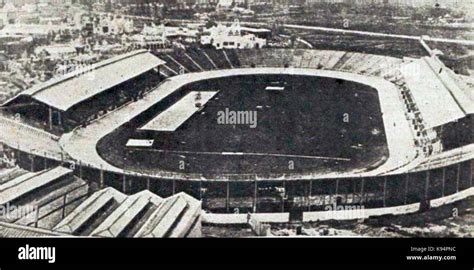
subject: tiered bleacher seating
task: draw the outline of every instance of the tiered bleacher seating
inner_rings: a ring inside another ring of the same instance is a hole
[[[189,54],[186,52],[184,52],[184,54],[185,58],[186,58],[190,61],[191,61],[194,66],[198,68],[196,69],[199,71],[205,71],[205,67],[204,69],[196,60],[198,59],[193,59],[193,57]]]
[[[30,124],[30,122],[27,122],[24,118],[14,119],[0,115],[0,127],[5,130],[11,129],[15,129],[29,135],[39,138],[43,138],[46,140],[53,140],[57,141],[59,140],[59,136],[57,136],[48,132],[47,132],[40,128],[38,128]]]
[[[40,226],[47,227],[58,222],[62,215],[67,214],[71,207],[72,203],[79,203],[80,199],[86,196],[88,191],[88,185],[82,180],[74,176],[71,170],[63,167],[58,167],[34,173],[28,172],[16,177],[12,178],[7,181],[3,180],[0,186],[0,205],[5,206],[9,206],[10,211],[2,216],[0,216],[0,220],[23,225]]]
[[[366,54],[358,53],[354,53],[352,57],[346,61],[344,65],[342,65],[341,70],[348,71],[352,72],[352,71],[356,70],[357,67],[366,61],[367,56]]]
[[[3,222],[0,221],[0,238],[28,238],[51,237],[70,237],[70,235],[67,235],[40,228],[34,228],[29,226],[25,226],[11,223]]]
[[[335,63],[333,67],[334,70],[340,70],[341,68],[354,54],[353,52],[345,52],[338,61],[338,62]]]
[[[321,61],[321,55],[320,51],[307,50],[305,53],[304,57],[306,60],[306,62],[304,66],[302,67],[307,68],[314,68],[316,69],[320,67],[319,64]]]
[[[386,78],[394,83],[400,90],[399,94],[405,106],[405,116],[409,123],[414,135],[418,154],[422,154],[425,156],[429,156],[443,151],[443,149],[440,138],[434,129],[429,129],[425,128],[427,125],[417,105],[409,88],[405,84],[402,74],[398,71],[395,76],[386,76]]]
[[[306,68],[310,67],[310,62],[311,62],[313,57],[306,54],[306,52],[305,52],[299,57],[301,57],[301,61],[299,66],[296,67],[302,68]]]
[[[156,206],[160,204],[163,200],[163,199],[147,190],[146,190],[125,198],[123,203],[112,212],[91,234],[95,236],[112,237],[119,237],[126,236],[131,237],[136,229],[134,225],[141,225],[138,221],[144,217],[148,217]],[[133,233],[130,235],[130,231]]]
[[[229,62],[224,55],[223,51],[219,50],[215,50],[209,49],[204,51],[206,52],[206,53],[216,66],[220,69],[228,69],[232,68]]]
[[[161,74],[165,76],[166,78],[169,77],[176,75],[178,75],[178,72],[175,70],[169,67],[168,64],[165,64],[161,66],[160,69]]]
[[[172,65],[174,65],[174,70],[175,68],[178,72],[178,74],[180,70],[184,70],[184,72],[190,72],[189,67],[187,67],[184,63],[180,62],[182,60],[178,61],[175,57],[178,58],[175,54],[165,54],[165,56],[164,56],[167,62],[167,64]]]
[[[184,193],[179,193],[168,198],[164,199],[148,191],[143,191],[130,196],[127,196],[112,188],[106,188],[95,193],[82,203],[54,227],[53,231],[82,236],[117,237],[200,237],[201,209],[201,203],[195,199]]]
[[[12,180],[13,179],[29,173],[29,172],[17,166],[9,168],[4,168],[0,170],[0,185],[7,182]]]
[[[226,52],[226,50],[222,50],[222,53],[224,57],[228,64],[229,64],[230,68],[234,68],[234,66],[233,66],[231,61],[228,56]]]
[[[205,70],[211,70],[216,69],[216,68],[206,55],[204,53],[202,50],[188,50],[187,53],[189,56]]]
[[[356,73],[361,74],[367,74],[367,72],[370,68],[374,66],[376,62],[380,59],[379,56],[375,55],[367,55],[364,60],[364,62],[361,62],[359,66],[355,70]]]
[[[161,59],[167,62],[163,65],[164,69],[164,70],[168,70],[175,75],[180,74],[180,65],[175,62],[176,61],[171,60],[168,54],[169,53],[158,53],[157,56]]]
[[[274,50],[262,50],[263,54],[263,61],[261,65],[259,66],[278,67],[293,66],[293,50],[289,49],[276,49]]]
[[[265,49],[255,50],[251,49],[233,50],[191,49],[185,52],[175,53],[176,52],[158,53],[158,56],[167,62],[162,68],[162,74],[166,77],[178,75],[181,65],[184,72],[195,72],[219,69],[224,69],[242,67],[288,67],[321,69],[345,71],[374,76],[381,76],[385,75],[383,71],[398,65],[403,61],[400,59],[391,57],[361,53],[340,51],[324,50],[282,49]]]
[[[322,65],[327,69],[331,70],[335,68],[334,67],[341,59],[346,53],[347,52],[339,51],[335,51],[331,56],[327,62]]]
[[[195,61],[189,57],[189,56],[186,52],[182,51],[179,51],[168,55],[168,58],[172,59],[174,62],[183,66],[186,72],[197,72],[202,71],[199,65],[195,63]]]
[[[262,54],[262,50],[250,50],[244,49],[246,50],[240,50],[237,52],[239,57],[240,65],[243,67],[253,67],[258,66],[264,61],[264,57]]]
[[[213,67],[213,69],[219,69],[219,68],[212,58],[209,56],[205,50],[201,50],[202,53]]]
[[[226,50],[224,51],[233,68],[236,68],[241,66],[239,58],[237,54],[236,50]]]
[[[196,72],[205,70],[235,68],[240,67],[292,67],[315,68],[333,69],[347,53],[340,51],[301,50],[283,49],[239,50],[222,50],[218,51],[210,49],[192,49],[185,52],[177,53],[159,53],[158,56],[168,62],[162,68],[162,73],[167,77],[175,75],[179,73],[180,67],[186,72]]]
[[[399,68],[399,65],[392,61],[390,57],[389,56],[387,60],[387,57],[375,55],[375,56],[373,59],[371,64],[365,69],[365,73],[369,75],[371,75],[374,71],[387,68],[389,68],[381,64],[385,63],[388,63],[390,66],[390,68]]]
[[[330,60],[332,57],[336,52],[334,51],[323,51],[321,55],[320,61],[319,62],[319,66],[324,69],[327,69],[327,65]]]
[[[51,191],[46,192],[35,202],[39,206],[38,211],[32,212],[18,220],[14,223],[29,226],[35,226],[45,228],[51,228],[59,222],[64,216],[75,208],[88,196],[88,184],[77,178],[72,178],[70,181]],[[37,221],[37,217],[41,218]]]
[[[190,196],[184,193],[180,193],[164,200],[136,234],[135,237],[172,237],[176,238],[189,237],[195,237],[199,236],[200,226],[200,211],[201,207],[200,203],[196,203],[196,200]],[[180,222],[176,224],[178,217]]]
[[[104,220],[108,214],[110,214],[125,200],[126,196],[114,189],[110,188],[106,188],[93,194],[54,227],[52,230],[75,235],[88,235],[88,231],[91,231],[95,228],[91,228],[93,223],[97,224]]]
[[[295,51],[294,49],[292,65],[297,68],[301,67],[303,59],[304,54],[304,50],[296,49]]]
[[[71,170],[63,167],[59,167],[39,172],[28,172],[18,167],[0,169],[0,205],[9,211],[3,211],[0,217],[0,222],[45,229],[53,234],[64,235],[109,237],[199,237],[201,233],[201,203],[197,200],[184,193],[179,193],[168,198],[163,199],[147,190],[128,196],[112,188],[106,188],[96,192],[89,196],[89,185],[73,175]]]

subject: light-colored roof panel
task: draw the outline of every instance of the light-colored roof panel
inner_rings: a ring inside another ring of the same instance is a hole
[[[31,88],[21,93],[20,95],[27,95],[41,102],[65,112],[73,106],[98,94],[146,72],[156,67],[165,63],[165,62],[147,51],[141,50],[121,55],[92,65],[85,70],[79,70],[58,78],[49,81]]]
[[[155,202],[160,201],[161,203],[162,199],[158,196],[148,191],[143,191],[134,195],[127,197],[124,202],[107,217],[91,234],[92,235],[102,236],[107,237],[118,237],[123,230],[127,227],[152,200]]]
[[[423,59],[419,59],[402,67],[401,71],[418,107],[424,120],[429,128],[437,127],[464,117],[465,115],[452,96],[449,91],[428,65]]]
[[[108,187],[94,193],[83,202],[53,228],[55,231],[59,231],[69,233],[73,233],[92,216],[98,212],[104,206],[113,200],[114,200],[120,203],[126,199],[126,195],[125,195],[111,187]]]
[[[140,129],[144,130],[165,131],[174,131],[177,129],[195,113],[201,109],[195,105],[197,101],[196,98],[199,92],[201,96],[199,101],[202,106],[208,102],[217,92],[213,91],[206,91],[200,92],[196,91],[192,91],[185,96],[174,104],[142,127]]]
[[[63,236],[72,237],[72,235],[68,235],[44,229],[38,228],[33,228],[33,227],[14,224],[4,222],[0,222],[0,238],[20,238],[43,237],[56,237]]]
[[[72,170],[62,167],[56,167],[56,168],[43,172],[25,181],[19,183],[6,189],[1,192],[0,201],[0,205],[2,205],[16,199],[20,198],[20,197],[54,181],[65,175],[72,173]]]
[[[72,218],[67,220],[67,222],[64,220],[59,224],[55,227],[55,230],[68,233],[73,233],[77,231],[80,227],[99,211],[108,203],[113,200],[113,194],[108,193],[104,193],[94,200],[93,203],[88,204],[86,208],[81,211],[77,211],[75,215],[71,215]]]
[[[39,173],[32,172],[28,172],[9,181],[0,185],[0,192],[10,188],[33,177]]]
[[[157,215],[161,217],[158,224],[153,229],[151,235],[155,237],[164,237],[169,231],[174,229],[173,225],[181,214],[186,209],[187,205],[186,201],[182,198],[178,197],[175,201],[173,205],[164,213],[158,212]]]
[[[467,114],[474,114],[474,100],[473,100],[470,92],[472,89],[461,81],[453,71],[445,66],[439,59],[435,57],[431,58],[426,56],[424,59],[431,68],[437,75],[446,87],[461,109]]]
[[[161,235],[163,235],[171,228],[169,228],[169,223],[160,224],[168,213],[175,215],[175,212],[181,212],[186,206],[186,201],[176,196],[164,199],[158,207],[147,220],[135,235],[134,237],[159,237],[153,233],[156,229],[157,231],[157,227],[160,226],[159,230]],[[163,225],[168,225],[167,227]]]

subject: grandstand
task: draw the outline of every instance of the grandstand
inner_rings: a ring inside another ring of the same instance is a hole
[[[15,230],[19,238],[23,235],[47,236],[76,235],[87,235],[103,237],[196,237],[200,236],[200,203],[188,195],[181,193],[164,199],[146,190],[129,196],[110,188],[106,188],[91,194],[91,188],[86,182],[72,175],[72,171],[63,167],[58,167],[38,172],[30,172],[16,167],[0,170],[0,205],[5,209],[0,216],[0,227],[5,225],[8,230]]]
[[[70,211],[87,196],[89,188],[87,183],[72,174],[73,171],[62,167],[58,167],[37,172],[23,172],[21,175],[17,174],[13,175],[9,173],[2,177],[2,182],[0,185],[0,205],[11,210],[0,217],[0,220],[21,225],[47,228],[49,224],[53,224]]]
[[[110,237],[200,237],[200,215],[201,207],[198,201],[186,194],[180,193],[165,199],[163,199],[156,195],[148,191],[143,191],[133,195],[127,196],[111,188],[106,188],[93,194],[86,200],[56,225],[52,230],[74,235],[87,236]]]
[[[93,65],[87,71],[79,70],[35,86],[22,92],[5,103],[7,109],[38,121],[47,123],[46,127],[51,130],[55,126],[60,126],[67,130],[101,115],[106,111],[111,110],[143,94],[159,81],[159,75],[154,75],[155,69],[160,67],[164,62],[146,51],[138,50],[106,60]]]
[[[413,111],[411,114],[416,124],[418,132],[426,137],[425,141],[432,142],[439,141],[444,149],[448,150],[474,142],[473,135],[473,127],[472,116],[474,112],[474,99],[471,92],[461,83],[457,81],[449,69],[442,64],[437,58],[431,57],[424,57],[403,66],[401,72],[409,90],[405,91],[413,96],[405,96],[405,98],[409,104],[409,109]],[[434,148],[431,144],[427,148]],[[436,147],[440,150],[441,146]]]
[[[24,175],[28,173],[28,171],[21,168],[17,166],[13,166],[15,167],[6,167],[1,169],[0,172],[0,184],[10,181],[10,180],[20,176]]]
[[[188,50],[187,53],[193,60],[194,61],[204,70],[210,70],[219,68],[215,65],[215,64],[213,60],[209,58],[209,57],[206,53],[205,55],[205,51],[199,50]]]
[[[43,229],[20,225],[4,222],[0,222],[0,238],[27,238],[50,237],[72,237],[69,235],[63,234]]]
[[[397,67],[402,63],[402,59],[393,57],[378,55],[369,55],[364,53],[324,50],[284,49],[264,49],[254,50],[250,49],[232,50],[191,49],[188,51],[172,52],[158,52],[156,55],[167,62],[161,72],[167,77],[177,75],[181,73],[207,71],[217,69],[223,69],[247,67],[283,67],[306,68],[334,70],[339,70],[374,76],[378,76],[386,70]]]
[[[56,161],[64,160],[63,154],[58,142],[60,137],[32,125],[29,124],[35,121],[25,121],[25,118],[13,118],[4,116],[0,116],[0,126],[3,132],[3,136],[2,141],[4,144],[16,149],[21,149],[26,152],[31,153],[35,153],[40,156],[47,157]],[[24,160],[18,151],[17,155],[13,154],[10,158],[20,163],[24,166],[27,166],[30,170],[35,171],[39,168],[44,168],[35,163],[30,160]],[[31,166],[25,165],[31,163]]]

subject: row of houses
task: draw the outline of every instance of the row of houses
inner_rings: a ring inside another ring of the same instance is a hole
[[[157,26],[153,24],[144,26],[143,30],[139,34],[124,37],[124,41],[136,46],[133,47],[152,49],[157,48],[163,48],[168,46],[175,41],[187,43],[200,43],[201,45],[213,47],[217,49],[235,49],[258,48],[266,46],[268,38],[271,36],[271,31],[267,29],[245,27],[241,27],[239,22],[235,22],[229,26],[220,24],[204,29],[199,25],[180,27],[161,25]]]

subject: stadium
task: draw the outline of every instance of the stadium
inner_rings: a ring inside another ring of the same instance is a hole
[[[184,50],[133,51],[95,65],[91,73],[72,74],[21,93],[3,104],[3,108],[12,118],[2,117],[1,126],[13,132],[2,135],[3,146],[25,169],[39,171],[59,165],[69,168],[75,176],[95,184],[100,188],[111,187],[125,194],[134,194],[146,190],[164,198],[183,192],[202,202],[202,207],[207,213],[203,220],[212,223],[246,223],[247,213],[261,214],[262,220],[268,222],[313,221],[330,219],[324,210],[327,205],[360,205],[366,210],[350,219],[378,216],[415,213],[459,201],[474,194],[473,169],[473,130],[474,95],[468,81],[445,66],[435,55],[428,52],[422,57],[396,57],[360,52],[314,49],[267,49],[217,50],[203,49]],[[218,114],[225,112],[246,112],[255,114],[255,121],[219,123]]]

